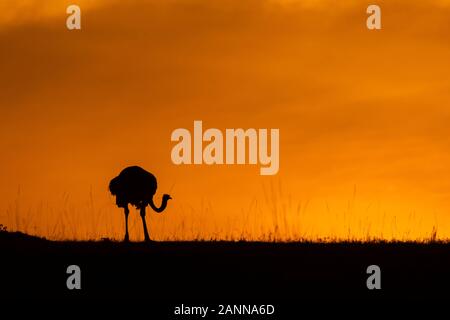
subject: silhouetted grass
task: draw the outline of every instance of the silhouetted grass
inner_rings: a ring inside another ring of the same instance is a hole
[[[358,242],[403,241],[415,241],[419,244],[447,240],[439,234],[437,224],[430,225],[428,232],[417,214],[413,212],[401,221],[402,228],[396,215],[390,216],[378,207],[367,206],[363,209],[358,205],[355,187],[345,209],[334,209],[328,201],[323,202],[323,209],[319,212],[310,210],[311,200],[294,200],[292,196],[285,193],[280,181],[263,185],[261,197],[255,197],[249,202],[249,206],[240,210],[239,214],[235,213],[227,215],[217,213],[209,202],[203,201],[198,209],[174,202],[169,211],[159,215],[149,212],[148,224],[152,238],[159,241],[251,241],[274,242],[298,242],[302,243],[315,242],[327,243],[338,242],[351,243]],[[106,238],[113,240],[121,240],[123,236],[123,212],[115,207],[112,198],[110,208],[97,208],[94,202],[94,197],[91,190],[85,208],[71,206],[68,193],[63,193],[60,206],[56,208],[42,202],[33,210],[25,210],[21,205],[20,191],[13,206],[8,209],[2,223],[7,223],[10,230],[21,231],[29,234],[38,235],[57,240],[96,240]],[[133,212],[130,218],[129,230],[133,240],[137,241],[142,240],[142,227],[139,215]]]

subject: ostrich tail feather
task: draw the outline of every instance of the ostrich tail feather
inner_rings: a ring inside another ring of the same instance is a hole
[[[110,191],[112,195],[117,195],[117,194],[119,190],[119,184],[118,177],[117,177],[113,179],[112,179],[109,184],[109,191]]]

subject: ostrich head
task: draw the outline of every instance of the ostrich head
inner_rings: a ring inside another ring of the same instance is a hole
[[[168,194],[163,194],[162,200],[165,202],[166,202],[171,199],[173,198]]]

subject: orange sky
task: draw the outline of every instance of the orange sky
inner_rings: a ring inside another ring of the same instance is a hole
[[[450,40],[450,1],[376,1],[382,10],[382,31],[368,31],[365,25],[367,1],[353,1],[337,4],[332,1],[216,1],[194,0],[148,1],[78,1],[82,10],[82,31],[68,31],[65,26],[67,1],[7,1],[0,3],[0,185],[0,222],[9,227],[53,238],[123,238],[123,217],[107,190],[108,183],[124,166],[137,164],[154,173],[158,179],[158,203],[162,193],[170,193],[174,199],[162,215],[150,214],[149,225],[151,236],[156,239],[227,238],[267,239],[270,235],[278,239],[339,237],[374,237],[414,239],[429,236],[435,224],[440,238],[450,238]],[[280,170],[277,176],[259,176],[259,166],[177,166],[171,163],[171,132],[178,127],[192,129],[194,120],[202,120],[204,128],[280,128]],[[142,239],[139,216],[131,216],[131,238]]]

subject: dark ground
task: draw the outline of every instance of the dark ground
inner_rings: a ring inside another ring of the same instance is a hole
[[[292,306],[303,303],[331,300],[370,302],[385,300],[414,299],[450,299],[450,245],[437,243],[426,244],[404,243],[337,243],[333,244],[226,242],[196,242],[136,243],[126,244],[108,241],[96,242],[56,242],[32,237],[19,233],[0,232],[0,252],[1,298],[41,298],[74,300],[78,299],[101,298],[107,299],[138,298],[163,306],[181,304],[243,303],[288,304]],[[366,267],[372,264],[380,265],[382,290],[368,290],[366,286]],[[81,267],[81,290],[68,290],[66,286],[66,267],[73,264]]]

